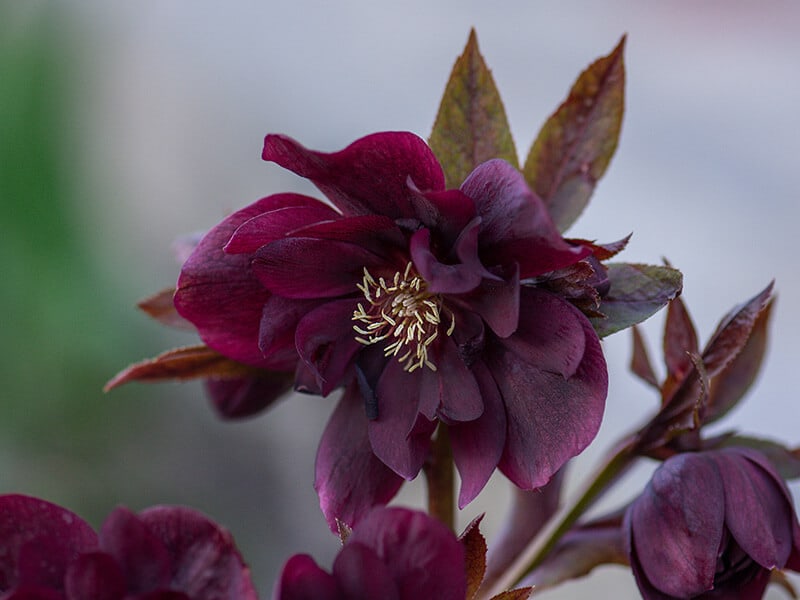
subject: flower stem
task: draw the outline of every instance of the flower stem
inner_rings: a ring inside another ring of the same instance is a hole
[[[424,467],[424,471],[427,483],[428,498],[428,512],[445,524],[451,529],[455,530],[455,479],[453,458],[447,426],[440,424],[436,435],[432,443],[430,457]]]
[[[549,553],[578,520],[599,498],[633,463],[633,459],[637,457],[630,444],[626,444],[606,461],[604,466],[595,477],[585,488],[582,494],[574,504],[559,511],[548,524],[493,586],[486,597],[490,598],[516,585],[529,573],[543,562]]]

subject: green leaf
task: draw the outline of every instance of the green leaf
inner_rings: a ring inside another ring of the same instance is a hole
[[[603,337],[644,321],[678,295],[682,288],[682,273],[672,267],[622,263],[607,264],[610,288],[608,293],[602,300],[598,310],[606,316],[589,318],[599,336]]]
[[[577,219],[587,204],[597,182],[605,172],[617,147],[624,109],[624,93],[625,75],[623,58],[624,36],[610,54],[595,61],[576,80],[567,98],[547,121],[534,142],[524,165],[523,173],[529,186],[544,200],[558,229],[563,232]]]
[[[443,167],[448,188],[458,187],[475,167],[489,159],[500,158],[519,168],[518,159],[503,105],[490,71],[479,51],[476,34],[472,29],[465,50],[455,63],[444,93],[429,141],[431,147]]]

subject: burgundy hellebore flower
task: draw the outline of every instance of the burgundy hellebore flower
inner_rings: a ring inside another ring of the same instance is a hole
[[[320,568],[310,556],[303,554],[294,555],[286,562],[274,591],[273,600],[355,600],[379,598],[383,600],[418,600],[432,598],[439,600],[464,600],[467,589],[465,551],[463,546],[449,529],[436,519],[417,511],[394,507],[378,507],[369,512],[352,531],[334,562],[331,574]]]
[[[257,600],[249,573],[229,534],[197,511],[183,507],[153,507],[136,515],[124,508],[116,508],[104,523],[98,536],[84,520],[64,508],[39,499],[21,495],[0,495],[0,599],[10,600]]]
[[[547,283],[580,263],[589,289],[605,276],[589,244],[564,241],[540,199],[531,192],[520,173],[505,161],[493,160],[478,166],[458,189],[445,190],[443,171],[429,147],[414,134],[393,132],[365,136],[342,151],[328,154],[310,151],[288,137],[267,135],[262,156],[314,182],[335,208],[311,197],[288,193],[271,195],[229,216],[207,234],[183,266],[174,298],[178,312],[195,325],[206,345],[230,358],[255,367],[277,371],[296,370],[296,388],[325,395],[344,385],[346,390],[325,431],[317,457],[316,485],[324,512],[333,529],[336,517],[351,525],[372,505],[389,501],[404,479],[416,477],[428,454],[432,433],[439,422],[448,426],[455,461],[463,482],[458,505],[463,507],[477,495],[497,466],[519,487],[530,490],[544,485],[567,460],[582,451],[593,439],[601,421],[607,389],[607,372],[598,337],[585,315]]]
[[[657,469],[643,494],[629,507],[624,520],[625,538],[632,568],[641,593],[646,600],[660,600],[674,598],[709,598],[752,599],[761,598],[768,583],[771,569],[800,568],[800,531],[790,495],[781,477],[762,454],[751,449],[729,448],[720,450],[678,454],[668,459]]]

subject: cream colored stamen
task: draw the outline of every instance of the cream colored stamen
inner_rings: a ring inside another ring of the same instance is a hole
[[[439,334],[439,327],[442,323],[442,310],[447,311],[450,322],[445,334],[451,336],[455,327],[455,320],[452,312],[443,307],[440,296],[428,292],[425,281],[414,272],[410,261],[403,272],[397,272],[389,282],[382,277],[376,280],[365,267],[362,283],[356,285],[364,296],[367,304],[359,303],[351,319],[357,323],[352,327],[358,335],[354,338],[361,344],[372,345],[388,339],[383,355],[396,357],[407,372],[411,372],[425,366],[436,372],[436,367],[428,358],[428,349]]]

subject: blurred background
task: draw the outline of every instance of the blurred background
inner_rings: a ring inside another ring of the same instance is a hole
[[[765,3],[728,1],[487,2],[407,0],[400,4],[362,0],[218,3],[206,0],[119,2],[0,1],[0,468],[0,492],[21,491],[67,506],[97,526],[117,503],[137,510],[158,503],[189,504],[231,529],[265,598],[284,560],[293,552],[310,552],[327,568],[338,545],[323,522],[312,487],[315,446],[335,400],[294,396],[255,420],[230,424],[216,420],[198,384],[130,385],[104,396],[102,384],[127,364],[195,339],[189,334],[165,330],[135,310],[136,301],[174,283],[178,270],[170,245],[181,235],[209,228],[228,213],[270,193],[292,190],[317,194],[307,183],[259,159],[264,133],[285,132],[315,150],[338,150],[366,133],[396,128],[428,136],[448,74],[473,25],[503,98],[522,159],[540,126],[565,96],[577,74],[627,33],[627,108],[619,150],[587,210],[569,234],[607,242],[634,233],[622,261],[660,263],[664,256],[685,273],[685,298],[704,343],[723,314],[776,279],[778,295],[767,362],[751,396],[720,425],[795,444],[800,442],[797,384],[800,288],[795,245],[800,214],[800,82],[800,4],[792,0]],[[574,490],[613,440],[656,406],[657,397],[627,373],[631,335],[622,332],[604,342],[612,383],[602,432],[569,474],[567,492]],[[541,597],[570,598],[606,590],[620,597],[637,596],[628,570],[611,566]],[[486,530],[497,529],[506,502],[505,481],[500,477],[462,516],[463,524],[487,510]],[[644,465],[598,508],[610,508],[638,493],[652,468]],[[660,358],[660,315],[645,326],[653,359]],[[422,485],[416,481],[403,490],[399,503],[420,505]]]

